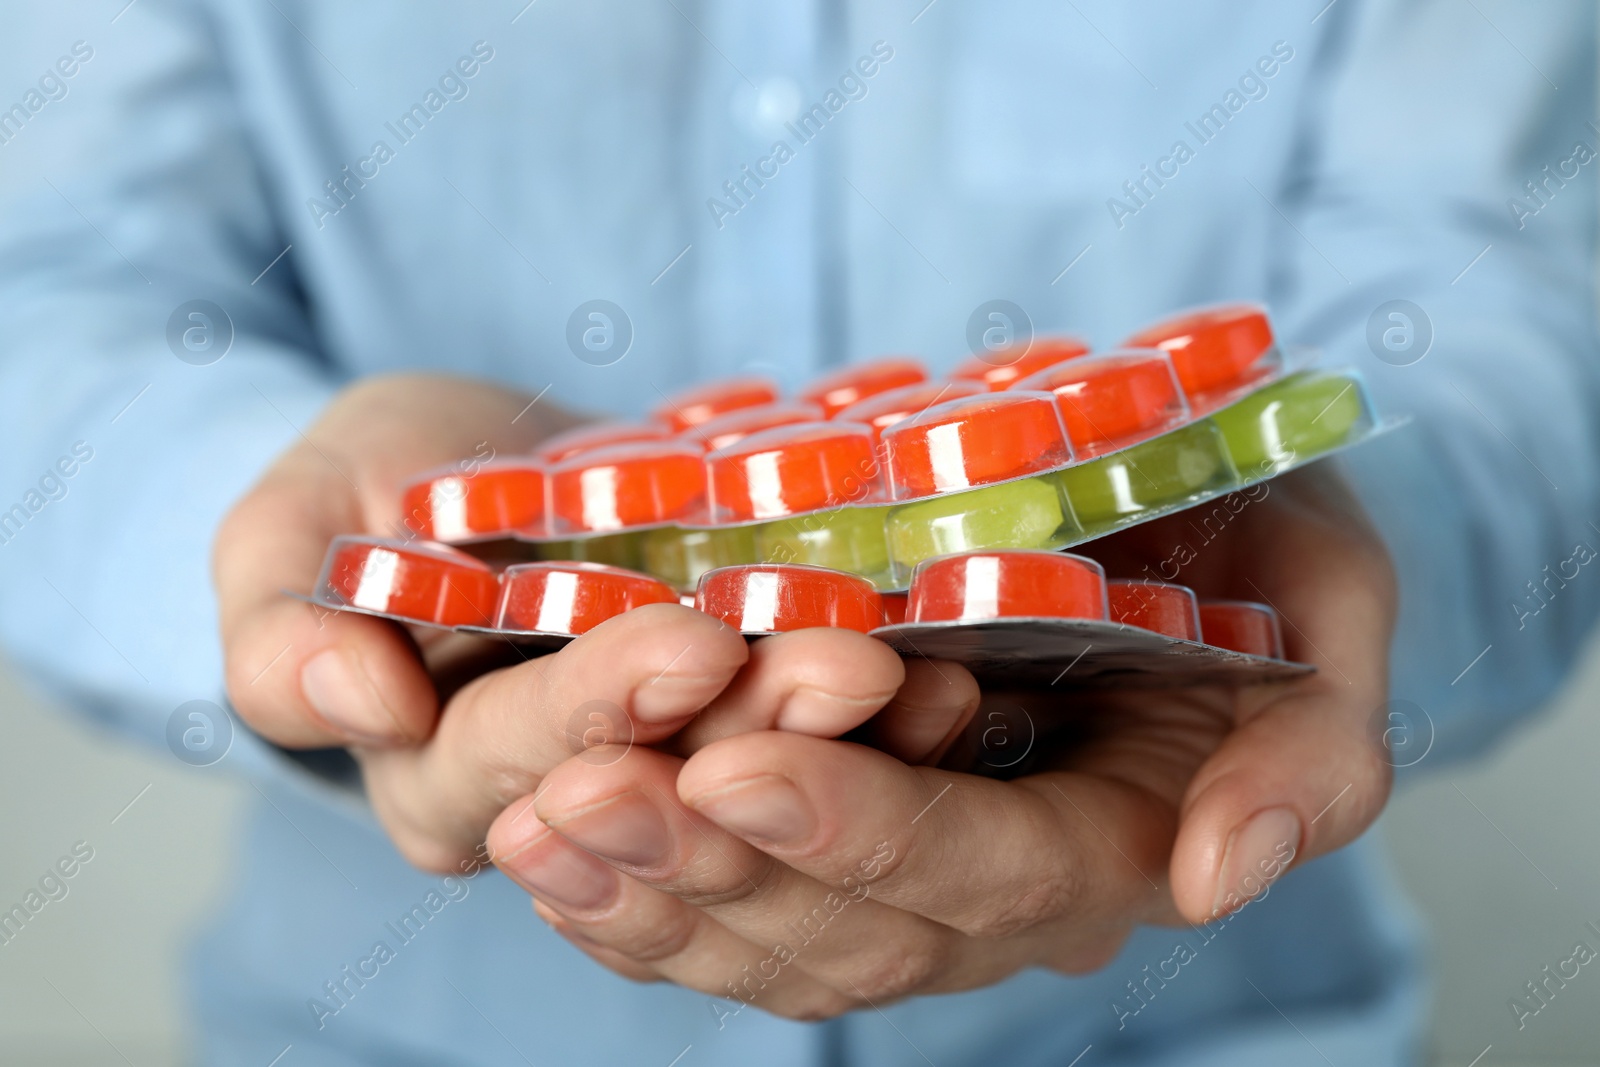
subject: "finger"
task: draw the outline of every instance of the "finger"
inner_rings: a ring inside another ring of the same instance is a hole
[[[981,977],[995,979],[1021,963],[1017,955],[988,952],[989,960],[973,958],[983,947],[932,921],[870,900],[872,881],[885,861],[883,844],[856,857],[854,867],[835,883],[826,884],[790,868],[683,807],[676,797],[673,783],[682,762],[665,754],[634,750],[630,767],[593,768],[571,761],[549,774],[535,804],[542,820],[569,842],[612,863],[630,878],[688,906],[671,936],[676,950],[669,963],[675,974],[721,974],[720,942],[696,924],[711,921],[749,943],[765,947],[762,957],[771,957],[756,973],[770,980],[776,972],[801,971],[853,1002],[891,1000],[917,992],[941,992],[951,980],[969,984]],[[629,953],[626,931],[585,927],[585,935]],[[674,920],[666,915],[652,929],[661,937]]]
[[[890,702],[852,738],[889,754],[909,764],[937,764],[961,736],[976,713],[982,696],[976,681],[965,667],[951,662],[914,658],[905,661],[905,681]]]
[[[285,596],[284,590],[309,591],[329,541],[338,534],[366,529],[351,488],[331,469],[297,458],[281,465],[229,515],[217,537],[213,568],[218,594],[229,698],[242,718],[267,739],[290,748],[352,745],[380,746],[418,741],[431,733],[437,712],[436,694],[411,640],[399,626],[379,619],[327,611]]]
[[[601,742],[655,744],[679,730],[726,686],[748,659],[746,640],[719,620],[681,605],[656,603],[611,618],[557,652],[482,676],[462,689],[449,704],[431,743],[421,748],[360,752],[373,805],[404,855],[429,869],[452,864],[477,843],[496,816],[514,799],[532,791],[549,769]]]
[[[881,641],[850,630],[818,627],[763,638],[749,643],[750,659],[747,667],[674,741],[671,750],[686,755],[719,739],[751,731],[775,729],[826,737],[838,736],[864,723],[888,703],[906,678],[901,658]]]
[[[1377,817],[1388,797],[1393,772],[1372,723],[1387,693],[1388,645],[1396,609],[1392,566],[1377,536],[1361,533],[1367,522],[1355,500],[1333,474],[1309,471],[1275,484],[1274,494],[1294,534],[1294,554],[1260,552],[1255,590],[1274,601],[1284,621],[1288,658],[1316,665],[1319,673],[1288,685],[1261,688],[1242,694],[1236,728],[1196,773],[1184,797],[1171,867],[1174,897],[1183,915],[1194,922],[1230,912],[1257,896],[1293,862],[1329,852],[1355,839]]]
[[[532,901],[533,911],[557,933],[575,947],[611,971],[636,982],[651,983],[665,980],[662,975],[649,966],[639,963],[584,936],[573,925],[547,904],[534,897]]]
[[[348,533],[405,533],[399,505],[401,483],[416,472],[464,457],[525,448],[538,433],[534,419],[515,421],[528,399],[506,390],[444,376],[377,376],[346,390],[230,513],[218,533],[213,556],[228,692],[242,718],[266,738],[289,747],[404,744],[424,738],[433,730],[438,701],[411,641],[401,628],[384,621],[316,610],[284,596],[284,591],[309,592],[330,539]],[[553,410],[542,413],[560,426],[568,417]]]
[[[1391,787],[1391,768],[1369,730],[1370,708],[1377,706],[1377,695],[1369,702],[1339,691],[1344,685],[1321,678],[1282,693],[1239,725],[1199,770],[1184,799],[1170,868],[1174,898],[1183,917],[1197,923],[1233,912],[1262,894],[1294,863],[1337,849],[1360,835],[1381,812]]]
[[[1174,827],[1171,804],[1131,784],[1063,772],[1003,782],[924,767],[908,767],[891,757],[860,746],[768,732],[724,740],[691,757],[678,777],[679,794],[688,805],[786,864],[827,884],[839,884],[864,856],[883,854],[880,876],[873,883],[873,898],[980,938],[1002,938],[1070,916],[1087,931],[1104,932],[1159,913],[1161,882]]]
[[[767,967],[767,977],[759,977],[769,951],[734,934],[705,912],[623,873],[549,829],[535,813],[533,796],[509,807],[490,829],[488,840],[497,865],[583,941],[580,948],[596,947],[598,960],[623,959],[631,969],[644,968],[687,988],[718,996],[736,996],[749,1002],[759,997],[763,1008],[794,1017],[818,1017],[839,1012],[847,1006],[839,996],[791,968],[786,975]],[[639,847],[640,823],[654,814],[625,793],[610,799],[608,841],[633,852]],[[635,749],[628,758],[645,754]]]

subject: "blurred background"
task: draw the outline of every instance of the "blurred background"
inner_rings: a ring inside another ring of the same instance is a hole
[[[94,850],[91,859],[13,940],[0,944],[0,1066],[113,1065],[153,1067],[184,1062],[186,1022],[181,970],[191,934],[205,925],[227,891],[240,815],[257,796],[249,784],[222,769],[189,767],[163,749],[135,748],[101,732],[29,689],[0,662],[0,911],[14,906],[79,841]],[[1596,638],[1578,672],[1546,711],[1481,763],[1446,767],[1428,757],[1405,773],[1390,810],[1376,828],[1430,934],[1434,988],[1429,1062],[1445,1067],[1600,1066],[1600,960],[1584,969],[1520,1030],[1508,1002],[1584,942],[1600,951],[1600,895],[1600,647]],[[0,169],[0,187],[24,176]],[[0,60],[8,59],[9,46],[0,32]],[[293,1050],[276,1067],[295,1067]]]
[[[9,909],[79,840],[93,848],[93,857],[68,883],[68,896],[47,904],[11,943],[0,944],[0,1064],[45,1067],[114,1064],[154,1067],[183,1062],[185,1021],[180,965],[191,933],[205,923],[227,887],[239,813],[256,797],[250,785],[217,768],[191,768],[163,750],[135,748],[109,737],[27,690],[10,672],[0,671],[0,874],[0,904]],[[1594,640],[1581,670],[1549,709],[1484,763],[1445,767],[1424,758],[1404,778],[1395,801],[1377,828],[1431,934],[1435,989],[1430,1061],[1443,1067],[1600,1064],[1600,964],[1586,967],[1519,1031],[1507,1001],[1570,955],[1579,940],[1600,949],[1586,921],[1600,928],[1600,772],[1600,640]],[[294,1067],[290,1050],[280,1067]]]

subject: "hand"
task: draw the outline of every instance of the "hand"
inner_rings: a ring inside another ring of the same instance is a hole
[[[1062,723],[1073,738],[1042,771],[1005,783],[946,768],[916,767],[846,742],[768,732],[723,739],[684,759],[636,750],[625,769],[568,761],[547,774],[537,797],[508,806],[488,836],[499,866],[533,895],[538,913],[595,959],[632,978],[661,978],[793,1018],[815,1019],[913,994],[947,992],[988,985],[1030,965],[1077,973],[1103,966],[1138,923],[1205,922],[1245,906],[1294,863],[1340,848],[1370,824],[1385,803],[1391,772],[1368,724],[1384,698],[1396,592],[1387,554],[1342,483],[1326,465],[1278,479],[1203,546],[1184,517],[1140,527],[1090,547],[1115,574],[1134,576],[1190,541],[1194,558],[1177,577],[1208,595],[1273,601],[1285,617],[1289,656],[1318,666],[1316,675],[1271,686],[1063,695],[1031,703],[1034,721]]]
[[[775,728],[835,737],[873,717],[884,748],[912,761],[940,754],[977,706],[977,688],[960,668],[904,663],[877,640],[837,629],[798,632],[750,644],[718,620],[679,605],[652,605],[605,622],[555,654],[529,659],[507,643],[414,628],[355,614],[330,613],[283,595],[283,590],[309,591],[331,537],[347,533],[401,534],[400,488],[414,474],[489,450],[501,456],[528,451],[540,437],[577,420],[542,407],[536,424],[525,395],[434,375],[368,379],[343,393],[227,517],[217,537],[214,558],[229,695],[241,718],[265,738],[287,748],[348,747],[358,761],[373,808],[402,855],[425,870],[450,871],[472,862],[496,813],[537,787],[543,774],[584,749],[590,729],[643,744],[670,744],[680,755],[737,732]]]

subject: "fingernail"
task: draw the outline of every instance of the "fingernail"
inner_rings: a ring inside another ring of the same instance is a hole
[[[355,739],[388,742],[400,734],[397,719],[383,701],[375,686],[353,655],[341,649],[328,649],[312,657],[301,669],[302,694],[315,711],[332,726]]]
[[[640,722],[667,722],[688,717],[716,692],[717,679],[704,676],[687,676],[663,673],[634,691],[630,705],[633,714]]]
[[[1258,897],[1279,877],[1300,848],[1302,825],[1299,816],[1291,808],[1279,807],[1258,812],[1230,835],[1222,859],[1213,906],[1213,915],[1219,917]]]
[[[547,819],[545,823],[562,836],[587,852],[619,862],[639,866],[652,866],[664,859],[671,846],[670,834],[665,821],[655,806],[636,794],[629,791],[569,817]]]
[[[815,828],[816,818],[808,801],[792,783],[777,776],[762,776],[693,800],[694,807],[720,825],[741,836],[779,845],[798,843],[811,835]]]
[[[893,693],[869,697],[847,697],[810,686],[799,686],[784,702],[780,709],[775,725],[780,730],[835,736],[863,723],[879,710],[893,697]]]
[[[563,840],[559,834],[546,833],[542,838],[502,863],[502,868],[527,891],[560,905],[577,910],[595,910],[609,902],[619,889],[618,873],[602,861]]]

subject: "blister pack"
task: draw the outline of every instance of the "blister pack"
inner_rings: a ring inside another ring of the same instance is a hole
[[[1263,308],[1239,303],[1186,312],[1136,332],[1116,349],[1096,353],[1074,338],[1039,339],[1017,349],[975,356],[937,380],[915,358],[891,357],[843,368],[784,399],[773,381],[752,377],[708,383],[668,397],[645,422],[590,424],[546,440],[533,455],[463,463],[419,476],[404,489],[405,524],[420,540],[338,539],[312,599],[323,606],[538,643],[558,644],[623,610],[681,599],[753,636],[812,626],[839,626],[873,633],[904,654],[963,662],[984,679],[1015,685],[1138,686],[1271,681],[1310,670],[1284,660],[1276,614],[1263,604],[1197,602],[1191,590],[1157,581],[1107,580],[1094,562],[1062,551],[1133,525],[1220,499],[1219,507],[1254,498],[1253,486],[1383,431],[1359,373],[1286,360]]]
[[[752,638],[816,627],[848,628],[880,638],[903,655],[959,662],[985,681],[1012,687],[1135,688],[1216,683],[1245,684],[1294,678],[1312,669],[1285,660],[1276,612],[1264,604],[1201,601],[1185,586],[1139,579],[1108,581],[1098,562],[1069,553],[1032,550],[960,553],[919,564],[905,594],[884,594],[859,575],[798,564],[746,564],[714,569],[701,577],[691,605]],[[680,594],[659,579],[634,571],[577,560],[517,564],[498,571],[455,549],[352,535],[333,542],[311,601],[329,609],[358,611],[401,622],[555,648],[618,614],[651,604],[680,602]]]
[[[1070,338],[1036,340],[1024,348],[974,357],[937,381],[915,360],[897,356],[841,369],[785,400],[772,382],[751,378],[711,383],[669,397],[646,423],[584,427],[548,441],[535,456],[425,474],[405,490],[406,523],[421,537],[461,546],[512,540],[528,558],[585,560],[645,570],[686,592],[710,569],[751,562],[802,563],[860,574],[882,591],[903,590],[920,561],[955,552],[1005,548],[1062,549],[1235,492],[1369,437],[1381,427],[1359,374],[1287,364],[1262,308],[1232,304],[1187,313],[1133,334],[1123,347],[1099,353]]]

